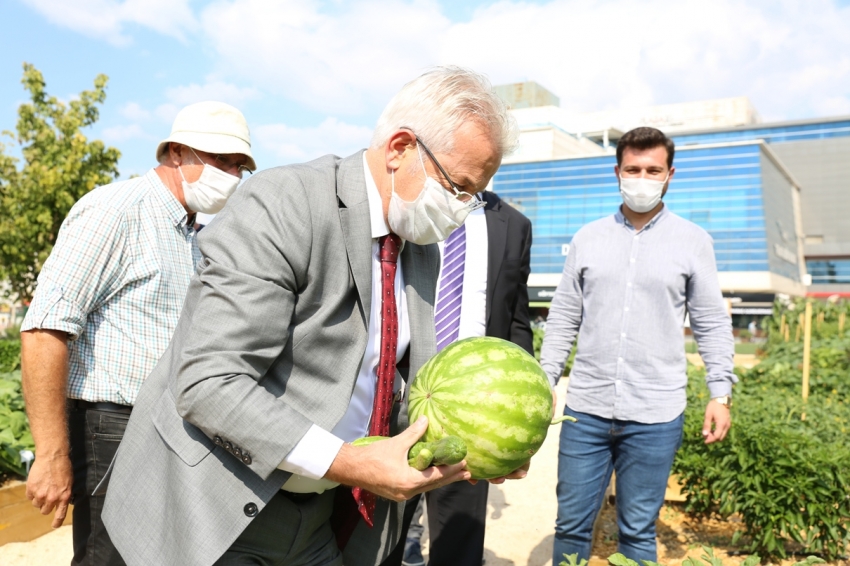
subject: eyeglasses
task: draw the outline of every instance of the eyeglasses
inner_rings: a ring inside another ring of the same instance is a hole
[[[238,176],[241,178],[243,172],[253,173],[252,170],[245,165],[237,162],[239,160],[239,156],[235,154],[214,154],[197,150],[206,155],[212,156],[215,163],[213,166],[222,171],[228,173],[235,169]],[[206,164],[206,163],[193,148],[189,147],[189,148],[195,156],[201,163]]]
[[[251,174],[253,173],[250,168],[243,164],[237,164],[235,161],[239,159],[238,157],[226,157],[225,155],[217,154],[212,154],[217,167],[223,171],[227,172],[235,168],[240,175],[245,172]]]
[[[433,154],[417,135],[417,141],[421,146],[443,176],[449,184],[454,193],[455,198],[461,202],[466,203],[468,208],[472,211],[479,209],[487,204],[482,199],[478,193],[472,194],[466,192],[462,190],[451,180],[446,172],[437,160]]]

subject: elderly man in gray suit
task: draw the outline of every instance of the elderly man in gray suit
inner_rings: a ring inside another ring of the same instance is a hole
[[[406,453],[428,427],[425,417],[407,427],[406,393],[410,379],[435,351],[433,308],[439,257],[437,245],[483,203],[479,196],[516,140],[516,125],[484,77],[464,69],[441,66],[407,84],[388,105],[379,120],[370,148],[344,159],[327,156],[305,164],[275,168],[256,174],[234,195],[229,206],[199,235],[199,246],[204,257],[191,284],[173,342],[143,386],[113,466],[103,517],[113,542],[129,565],[287,564],[302,565],[376,564],[383,560],[399,539],[403,501],[416,494],[471,477],[462,464],[418,471],[408,466]],[[375,434],[394,435],[391,439],[363,447],[347,444],[358,437]]]

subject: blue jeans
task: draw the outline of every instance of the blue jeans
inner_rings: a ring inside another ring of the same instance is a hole
[[[556,566],[563,560],[563,554],[578,554],[578,558],[590,559],[593,526],[613,471],[616,471],[616,504],[619,533],[617,550],[632,560],[656,560],[656,536],[655,523],[663,503],[668,478],[674,457],[682,438],[684,414],[669,423],[651,424],[607,419],[566,409],[563,413],[579,419],[576,423],[565,422],[561,428],[557,492],[558,507],[552,564]]]

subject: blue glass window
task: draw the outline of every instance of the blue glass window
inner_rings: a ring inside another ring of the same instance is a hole
[[[850,258],[844,258],[840,259],[807,259],[806,264],[808,273],[812,276],[812,283],[816,285],[819,284],[850,284]]]
[[[719,271],[768,271],[768,252],[762,195],[761,152],[756,143],[744,145],[704,148],[681,148],[676,155],[676,172],[665,200],[671,211],[698,224],[713,237]],[[598,156],[529,163],[503,165],[494,178],[493,185],[495,192],[530,218],[533,226],[533,245],[531,255],[531,273],[560,273],[563,268],[562,248],[583,225],[616,212],[621,203],[617,180],[612,169],[616,162],[613,155]]]

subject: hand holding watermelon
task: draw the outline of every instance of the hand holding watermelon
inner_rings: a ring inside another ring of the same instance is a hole
[[[432,466],[420,471],[410,466],[408,460],[409,451],[421,438],[428,426],[428,418],[422,417],[411,424],[409,428],[395,437],[384,439],[373,437],[359,440],[354,443],[343,445],[324,477],[329,480],[348,486],[358,486],[386,499],[397,501],[404,501],[417,494],[455,482],[471,479],[470,473],[466,470],[464,460],[452,465]]]

